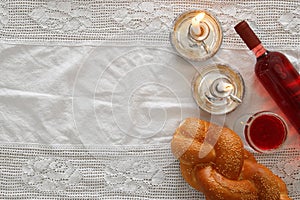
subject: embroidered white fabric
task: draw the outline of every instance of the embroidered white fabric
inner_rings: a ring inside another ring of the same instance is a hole
[[[45,0],[28,0],[24,1],[16,0],[2,0],[0,3],[0,26],[1,30],[0,35],[1,40],[9,43],[76,45],[101,45],[105,44],[122,45],[139,45],[162,46],[169,45],[169,33],[172,28],[172,24],[175,18],[183,12],[193,9],[200,9],[210,11],[218,18],[222,25],[224,33],[224,47],[239,48],[245,48],[243,43],[233,30],[233,26],[240,21],[245,19],[249,21],[254,29],[259,29],[259,34],[266,46],[273,48],[277,47],[290,49],[299,47],[300,41],[299,33],[300,7],[300,2],[297,0],[270,0],[266,1],[254,0],[250,1],[238,0],[209,0],[197,1],[183,0],[179,1],[171,0],[134,0],[120,1],[102,0],[98,1],[90,0],[66,0],[62,1],[56,0],[51,1]]]
[[[284,117],[273,101],[258,82],[253,72],[255,58],[234,32],[233,26],[242,19],[248,20],[267,47],[280,50],[288,57],[296,68],[300,69],[300,39],[299,34],[300,20],[300,4],[299,0],[283,1],[245,1],[241,0],[209,1],[132,0],[122,1],[101,0],[97,1],[89,0],[37,0],[33,1],[1,0],[0,5],[0,180],[0,199],[176,199],[205,199],[202,195],[187,186],[180,175],[178,163],[172,155],[169,146],[174,130],[184,118],[194,116],[232,128],[240,116],[262,110],[270,110],[280,114]],[[186,61],[176,54],[170,45],[169,36],[173,21],[178,15],[189,9],[204,9],[213,12],[221,23],[224,33],[224,41],[220,50],[213,58],[205,62],[195,63]],[[217,63],[226,64],[239,71],[244,78],[246,91],[243,103],[233,112],[223,116],[211,116],[199,109],[193,100],[190,85],[194,75],[201,67]],[[284,149],[273,154],[255,154],[259,161],[269,167],[287,183],[292,199],[300,199],[300,186],[299,161],[300,137],[289,123],[290,132]]]
[[[234,128],[234,123],[243,115],[263,110],[270,110],[282,114],[267,93],[257,81],[253,71],[255,59],[249,50],[234,50],[222,49],[210,61],[198,63],[189,63],[177,55],[173,49],[165,48],[117,47],[73,47],[13,45],[0,45],[0,96],[0,111],[1,127],[0,141],[7,142],[55,144],[74,144],[125,145],[169,143],[175,129],[182,120],[188,117],[199,117],[212,122]],[[240,72],[245,81],[246,93],[242,103],[235,111],[223,116],[211,116],[199,109],[193,99],[191,89],[191,83],[196,72],[204,66],[212,65],[218,63],[228,65]],[[283,51],[289,58],[296,68],[300,68],[299,51]],[[299,144],[299,138],[290,125],[291,133],[288,139],[288,144],[292,146]]]
[[[14,145],[1,145],[0,161],[1,167],[0,173],[1,177],[0,188],[1,186],[0,195],[1,199],[101,199],[105,200],[110,199],[162,199],[176,199],[180,200],[185,199],[204,199],[204,196],[187,185],[180,175],[179,164],[171,154],[169,146],[163,145],[131,147],[105,147],[67,146],[31,145]],[[291,198],[296,200],[300,198],[299,187],[300,153],[298,149],[286,149],[275,154],[257,154],[255,155],[259,161],[267,166],[275,173],[282,177],[289,187],[289,194]]]

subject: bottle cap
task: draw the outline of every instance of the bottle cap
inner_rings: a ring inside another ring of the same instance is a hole
[[[247,47],[251,50],[257,46],[257,45],[261,44],[261,41],[259,39],[250,27],[246,21],[242,21],[234,27],[236,31],[240,36],[245,43],[246,43]]]

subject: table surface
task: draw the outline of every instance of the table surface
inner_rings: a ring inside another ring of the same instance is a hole
[[[197,117],[233,129],[239,118],[247,114],[265,110],[272,111],[282,116],[288,122],[289,130],[287,141],[282,149],[270,154],[260,154],[253,152],[258,161],[267,166],[286,182],[290,195],[293,199],[300,199],[300,135],[296,132],[254,75],[255,56],[245,46],[232,27],[242,20],[247,20],[268,49],[279,51],[285,54],[300,72],[300,4],[298,0],[239,1],[228,0],[222,1],[214,0],[210,1],[142,0],[111,1],[107,0],[91,1],[70,0],[58,1],[33,0],[25,1],[10,0],[0,2],[0,168],[0,199],[177,199],[204,199],[203,195],[188,186],[180,175],[179,164],[170,151],[170,143],[174,131],[181,121],[188,117]],[[206,61],[192,62],[184,59],[170,46],[169,35],[175,18],[182,13],[194,9],[199,9],[209,11],[220,21],[224,34],[222,46],[216,55]],[[199,109],[192,97],[191,82],[195,74],[204,67],[217,64],[225,64],[238,71],[243,77],[245,84],[245,95],[242,103],[233,112],[223,115],[211,115]]]

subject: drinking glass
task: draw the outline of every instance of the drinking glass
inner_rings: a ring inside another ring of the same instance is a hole
[[[286,140],[288,132],[288,127],[284,119],[279,115],[270,111],[262,111],[252,114],[246,115],[242,117],[235,123],[234,130],[237,134],[239,134],[242,139],[245,143],[245,147],[261,153],[270,153],[282,147]]]

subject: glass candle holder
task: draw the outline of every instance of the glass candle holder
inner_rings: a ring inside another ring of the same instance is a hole
[[[220,47],[222,42],[223,36],[222,30],[220,24],[217,19],[213,16],[209,12],[201,10],[192,10],[194,11],[189,11],[182,14],[175,20],[172,32],[171,31],[170,37],[171,43],[177,52],[183,57],[190,60],[197,61],[201,61],[206,60],[214,55],[218,51]]]
[[[200,108],[205,111],[209,113],[219,115],[228,113],[234,110],[237,106],[241,104],[244,96],[244,82],[242,77],[239,73],[228,66],[220,64],[217,65],[205,67],[200,70],[196,73],[192,82],[192,90],[194,99]]]
[[[285,121],[282,117],[275,113],[268,111],[263,111],[253,114],[245,115],[238,120],[234,127],[234,131],[240,135],[245,144],[256,152],[267,153],[273,152],[283,146],[287,138],[288,131],[288,127]]]

